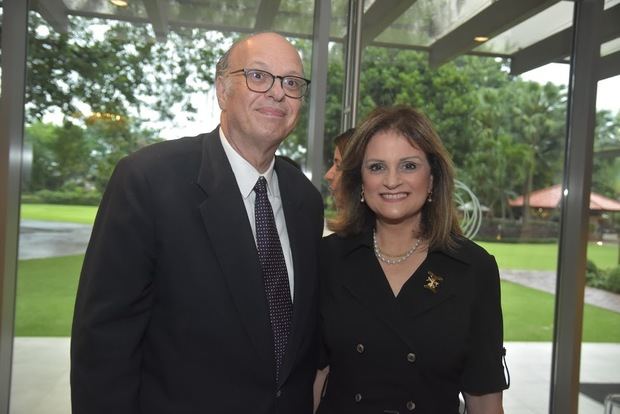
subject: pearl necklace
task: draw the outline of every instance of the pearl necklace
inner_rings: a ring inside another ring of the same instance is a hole
[[[377,231],[373,230],[373,242],[374,252],[377,258],[384,263],[392,265],[401,263],[410,257],[416,250],[421,241],[419,237],[416,242],[404,255],[400,256],[387,256],[383,254],[379,248],[378,243],[376,237],[376,232]]]

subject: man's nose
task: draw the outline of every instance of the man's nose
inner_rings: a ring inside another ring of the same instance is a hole
[[[278,78],[275,78],[272,87],[265,93],[269,96],[273,97],[275,101],[280,101],[284,99],[285,95],[284,88],[283,90],[282,83],[282,79]]]

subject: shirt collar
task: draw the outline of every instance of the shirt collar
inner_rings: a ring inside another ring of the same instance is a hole
[[[275,157],[273,157],[269,167],[263,174],[259,173],[256,169],[233,148],[224,134],[222,128],[219,128],[219,134],[221,142],[229,162],[231,166],[236,180],[242,196],[245,199],[250,196],[257,181],[260,176],[264,176],[267,182],[267,188],[268,194],[275,197],[279,197],[278,188],[273,181],[278,178],[274,173]]]

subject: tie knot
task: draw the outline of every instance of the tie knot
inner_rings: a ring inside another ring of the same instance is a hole
[[[258,194],[266,193],[267,191],[267,184],[266,180],[264,176],[260,176],[257,181],[257,182],[254,187],[254,191]]]

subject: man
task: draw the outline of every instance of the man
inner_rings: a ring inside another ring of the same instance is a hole
[[[72,335],[72,392],[73,414],[292,413],[312,412],[312,384],[316,366],[317,249],[323,226],[321,196],[298,169],[273,156],[279,144],[294,129],[308,85],[297,50],[284,38],[274,33],[260,33],[237,42],[218,63],[216,78],[217,97],[221,108],[221,126],[209,134],[154,144],[123,159],[115,170],[102,201],[85,258],[78,291]],[[269,279],[272,253],[264,253],[264,219],[273,209],[281,279]],[[264,202],[265,180],[270,209]],[[273,303],[276,296],[288,304]]]

